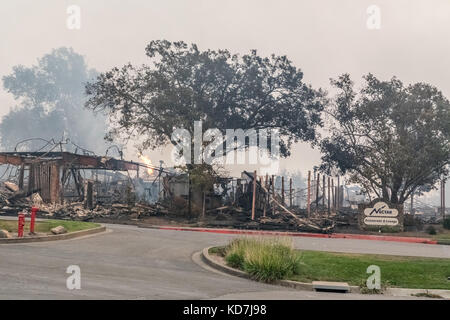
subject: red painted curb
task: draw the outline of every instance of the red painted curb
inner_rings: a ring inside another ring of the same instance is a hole
[[[188,231],[216,233],[223,234],[233,234],[256,235],[290,236],[295,237],[305,237],[326,238],[349,239],[384,241],[430,244],[437,244],[437,241],[425,238],[413,237],[387,236],[370,235],[352,234],[342,234],[338,233],[330,234],[308,233],[302,232],[279,232],[273,231],[251,230],[224,229],[206,228],[177,227],[165,226],[152,226],[151,228],[163,230]]]

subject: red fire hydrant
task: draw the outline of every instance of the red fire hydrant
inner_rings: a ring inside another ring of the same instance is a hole
[[[36,213],[39,209],[40,208],[32,207],[31,210],[31,214],[30,229],[30,233],[33,234],[34,234],[35,221],[36,217]]]
[[[21,212],[21,213],[18,214],[18,237],[23,237],[23,234],[25,222],[25,214]]]

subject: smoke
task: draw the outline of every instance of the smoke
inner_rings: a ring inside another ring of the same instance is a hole
[[[83,107],[86,100],[84,87],[87,82],[95,78],[98,74],[96,70],[88,68],[84,57],[70,48],[61,47],[52,51],[37,60],[37,64],[27,67],[20,65],[14,66],[11,74],[3,77],[3,86],[5,90],[12,94],[17,104],[2,119],[0,123],[0,143],[3,151],[35,151],[48,148],[61,141],[60,147],[67,151],[79,151],[103,154],[108,146],[104,138],[107,131],[106,115],[100,113],[96,114]]]

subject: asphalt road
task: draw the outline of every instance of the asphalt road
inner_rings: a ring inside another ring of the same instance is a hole
[[[76,239],[60,241],[22,244],[0,244],[0,299],[203,299],[385,299],[390,297],[379,295],[365,295],[330,293],[320,293],[295,290],[251,281],[219,273],[208,268],[200,263],[195,253],[207,246],[225,244],[233,235],[138,228],[134,226],[107,225],[109,232]],[[427,245],[363,240],[296,238],[294,242],[296,248],[348,252],[373,253],[450,258],[450,246]],[[81,290],[69,290],[66,286],[66,280],[70,275],[65,272],[69,265],[78,265],[81,270]]]

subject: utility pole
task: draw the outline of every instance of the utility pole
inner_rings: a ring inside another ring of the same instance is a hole
[[[284,180],[284,176],[281,177],[281,181],[282,187],[281,185],[282,201],[283,206],[285,203],[285,195]]]

